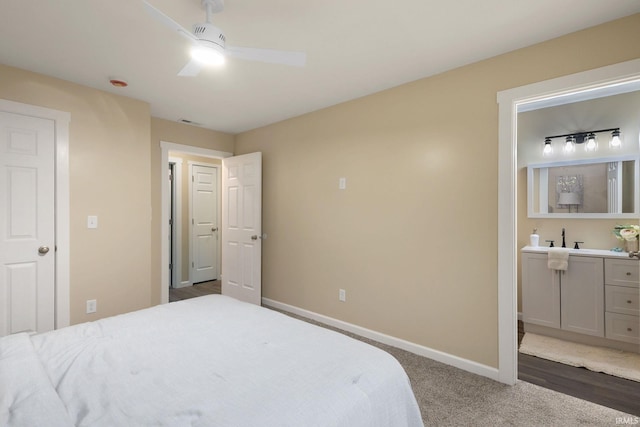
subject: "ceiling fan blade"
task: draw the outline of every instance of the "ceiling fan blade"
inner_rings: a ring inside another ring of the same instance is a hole
[[[306,62],[306,53],[304,52],[275,50],[254,48],[236,47],[226,46],[225,53],[229,56],[245,60],[257,61],[269,63],[289,65],[292,66],[303,67]]]
[[[197,39],[191,32],[187,30],[175,21],[153,6],[145,0],[142,0],[144,4],[146,9],[152,16],[155,19],[167,27],[175,31],[192,42],[196,43]]]
[[[181,77],[193,77],[198,75],[202,69],[202,65],[198,62],[192,59],[191,61],[187,63],[177,75]]]

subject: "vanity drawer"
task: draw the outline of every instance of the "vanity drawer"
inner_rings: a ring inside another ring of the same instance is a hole
[[[607,285],[605,288],[605,303],[606,311],[622,314],[640,316],[640,289],[620,286],[613,286]]]
[[[628,315],[605,312],[605,334],[606,338],[638,344],[640,344],[640,317]]]
[[[633,259],[619,259],[607,258],[605,261],[605,284],[610,285],[633,287],[638,288],[640,279],[640,261]]]

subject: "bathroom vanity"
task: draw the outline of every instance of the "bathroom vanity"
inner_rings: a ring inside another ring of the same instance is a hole
[[[548,255],[548,248],[527,246],[522,249],[521,257],[522,285],[522,315],[525,331],[592,345],[603,346],[640,353],[640,260],[630,259],[625,252],[620,253],[603,250],[581,249],[571,249],[567,271],[550,270],[547,265]]]

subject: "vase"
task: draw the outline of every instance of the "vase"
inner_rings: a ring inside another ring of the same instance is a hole
[[[638,239],[635,239],[631,240],[624,240],[624,251],[627,252],[637,252],[639,249],[639,241]]]

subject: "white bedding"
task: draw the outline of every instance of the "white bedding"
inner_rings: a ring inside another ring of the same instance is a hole
[[[32,336],[22,335],[0,338],[0,425],[95,426],[293,426],[298,427],[321,426],[369,427],[376,426],[422,426],[421,416],[405,372],[396,360],[386,352],[335,332],[300,321],[267,309],[215,295],[178,302]]]

